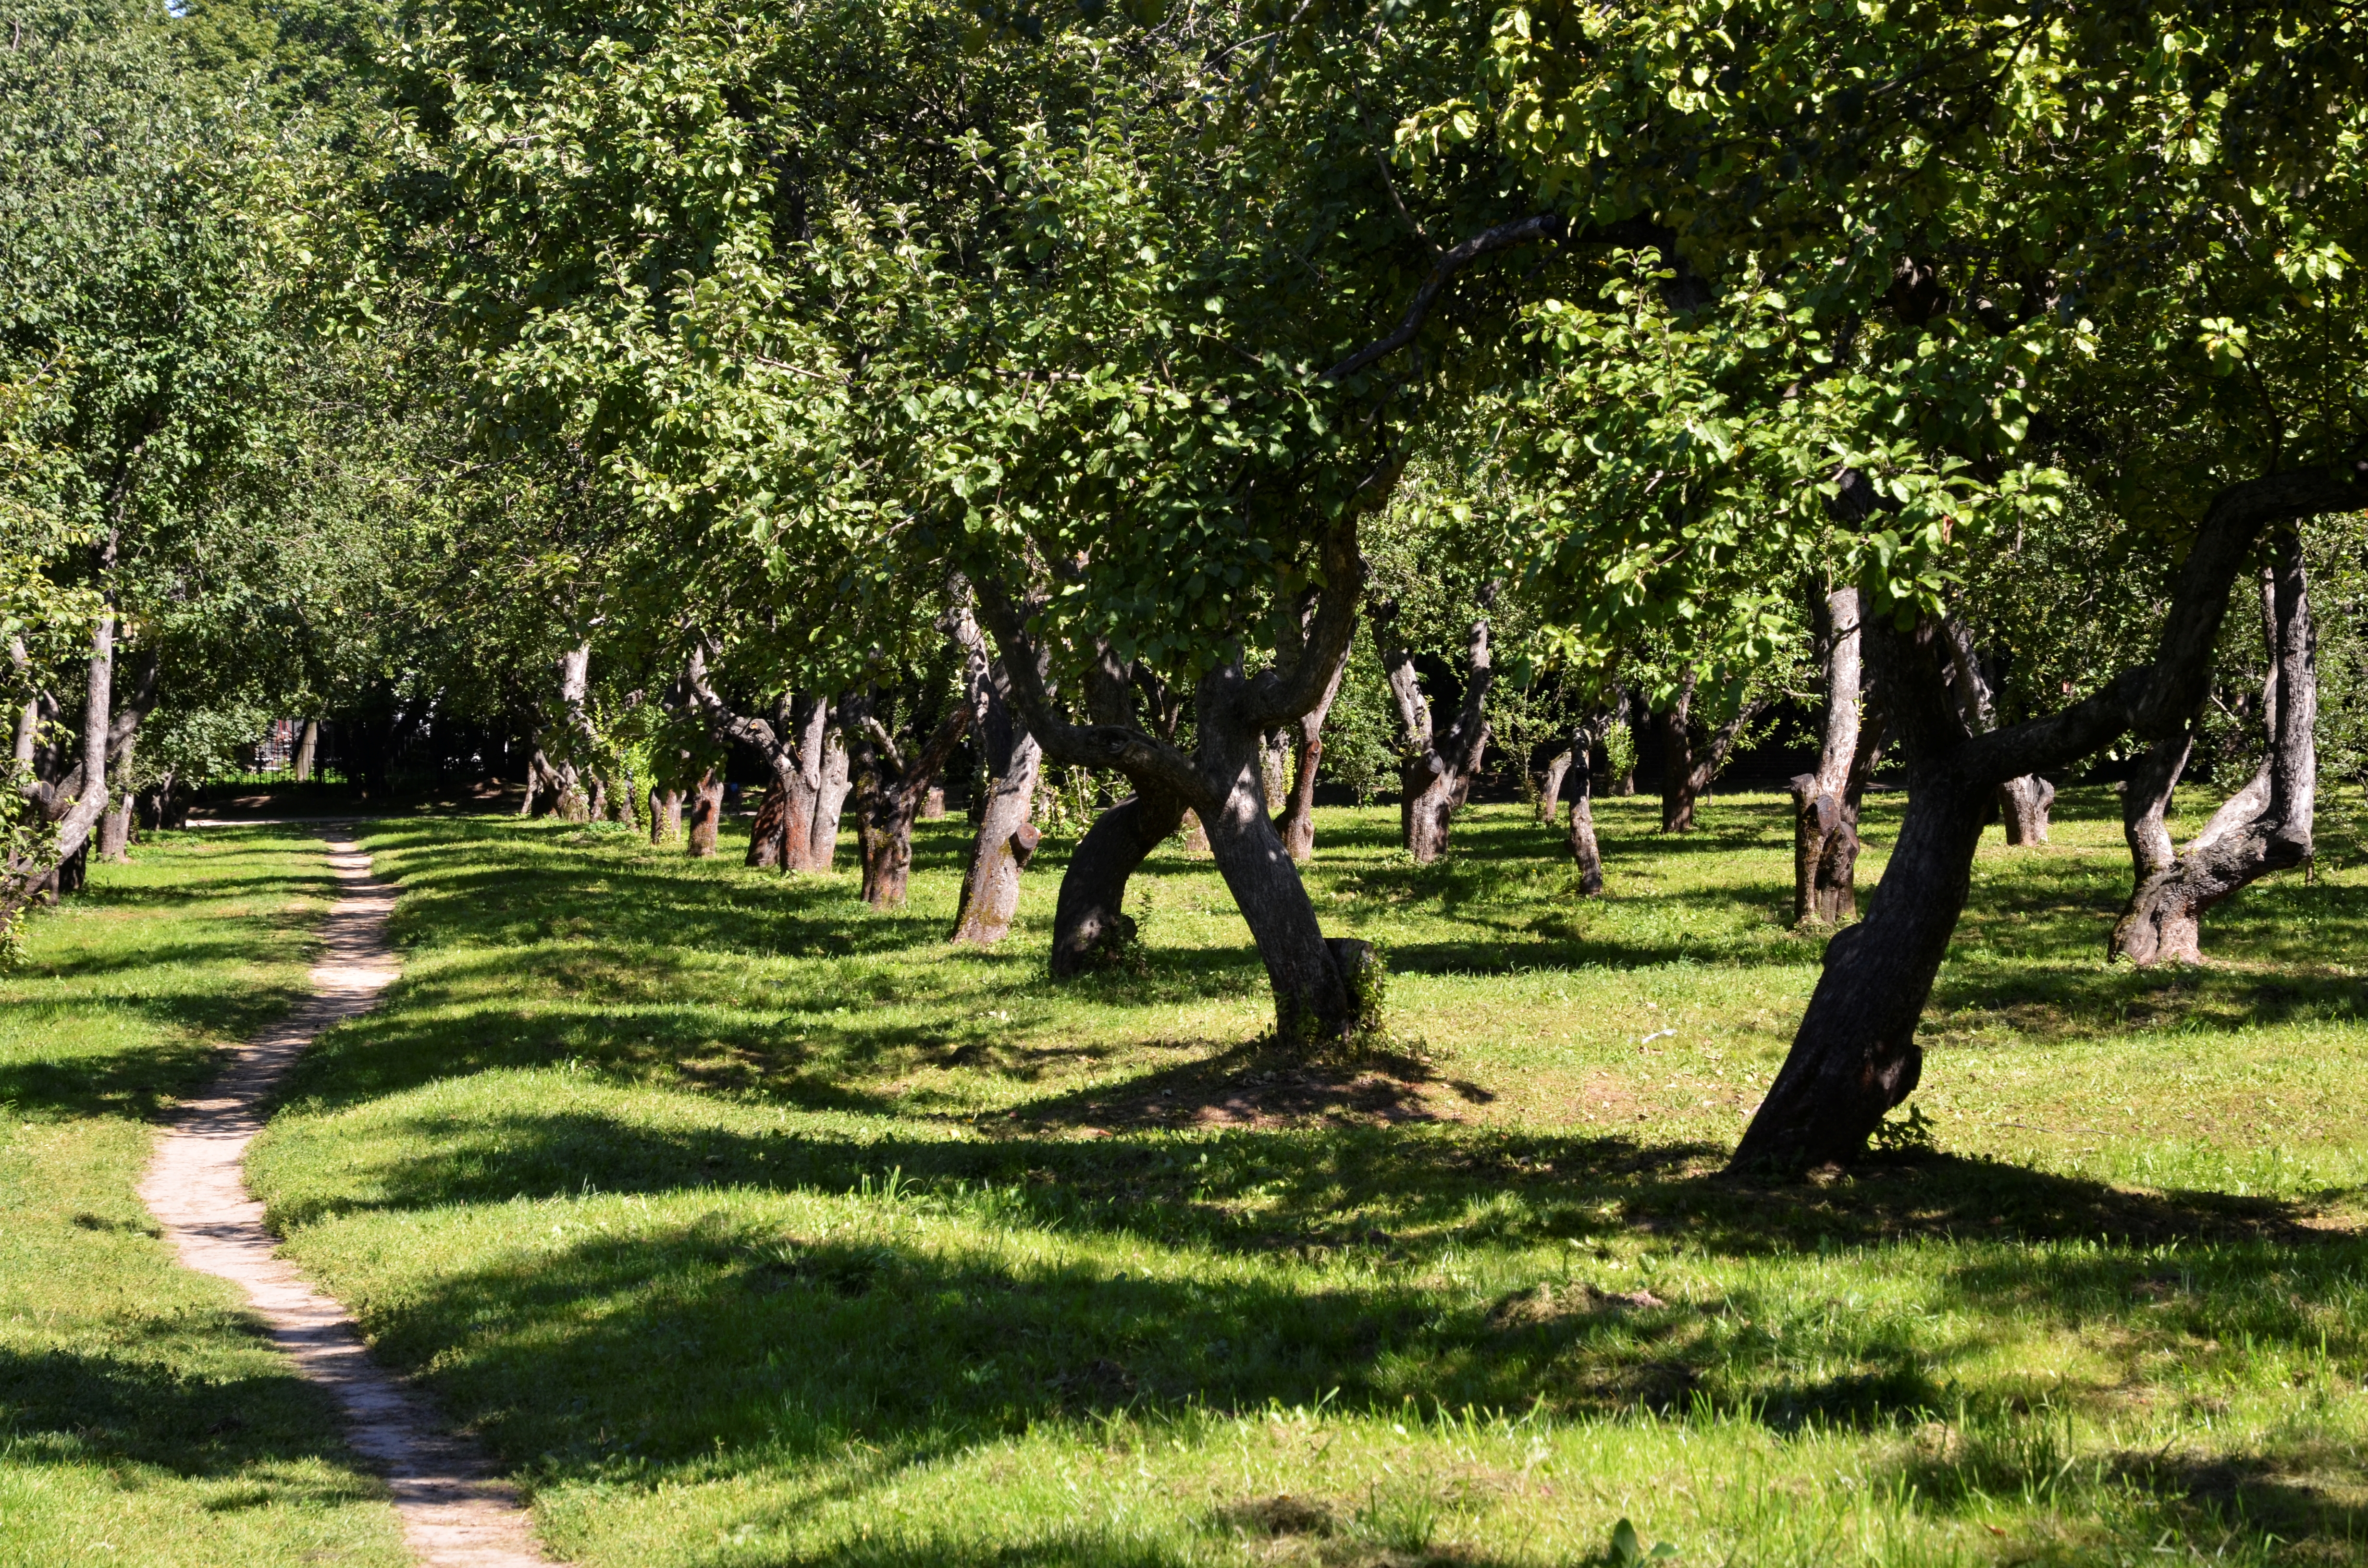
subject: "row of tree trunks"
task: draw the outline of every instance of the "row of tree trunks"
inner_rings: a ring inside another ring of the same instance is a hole
[[[1396,607],[1386,602],[1374,606],[1373,618],[1388,682],[1406,738],[1404,758],[1400,764],[1402,843],[1417,864],[1432,864],[1446,851],[1454,815],[1466,802],[1490,736],[1485,704],[1493,681],[1489,623],[1485,616],[1473,621],[1468,635],[1466,679],[1457,715],[1444,733],[1436,733],[1431,707],[1421,687],[1412,653],[1398,637]]]
[[[2174,850],[2166,822],[2172,795],[2192,751],[2194,722],[2149,746],[2124,789],[2123,823],[2135,869],[2135,887],[2109,940],[2109,956],[2144,967],[2164,962],[2202,963],[2201,919],[2209,909],[2263,876],[2305,863],[2313,853],[2316,774],[2316,644],[2299,532],[2284,528],[2272,538],[2273,559],[2262,571],[2260,607],[2270,665],[2260,703],[2267,743],[2262,761],[2248,783],[2225,801],[2182,852]]]
[[[1783,1174],[1857,1159],[1884,1115],[1918,1085],[1923,1065],[1915,1032],[1970,887],[1970,870],[1985,823],[2007,780],[2065,766],[2132,732],[2148,744],[2179,736],[2205,702],[2231,588],[2266,531],[2278,530],[2281,581],[2291,575],[2292,614],[2280,610],[2281,667],[2294,648],[2293,685],[2281,684],[2281,700],[2305,709],[2307,627],[2299,573],[2283,533],[2308,516],[2368,508],[2368,462],[2285,472],[2232,484],[2215,496],[2189,547],[2153,657],[2069,708],[1998,730],[1975,733],[1952,689],[1953,638],[1930,616],[1905,631],[1886,618],[1870,618],[1863,631],[1865,656],[1906,766],[1908,798],[1898,838],[1864,917],[1828,941],[1821,975],[1784,1063],[1729,1163],[1735,1174]],[[2273,770],[2286,776],[2283,797],[2252,831],[2265,856],[2289,863],[2306,844],[2304,747],[2287,747]]]

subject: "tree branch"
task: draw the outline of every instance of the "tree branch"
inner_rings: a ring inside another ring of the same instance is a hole
[[[2127,731],[2150,743],[2181,732],[2207,698],[2215,647],[2235,580],[2267,528],[2319,515],[2368,509],[2368,458],[2272,474],[2226,486],[2214,496],[2183,564],[2153,661],[2118,675],[2102,691],[2058,713],[1972,738],[1958,765],[1975,780],[1996,783],[2074,761]]]

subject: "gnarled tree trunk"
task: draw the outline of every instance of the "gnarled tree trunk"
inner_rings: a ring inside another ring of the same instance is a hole
[[[849,733],[847,749],[855,773],[859,840],[862,868],[862,898],[867,904],[881,910],[897,908],[905,902],[909,881],[913,824],[930,789],[970,722],[970,703],[958,700],[939,721],[920,752],[908,762],[876,713],[876,694],[860,694],[848,699],[841,719]]]
[[[2262,609],[2271,665],[2261,701],[2268,744],[2261,765],[2247,786],[2224,803],[2184,850],[2173,855],[2165,820],[2172,792],[2192,747],[2192,725],[2150,747],[2124,792],[2124,826],[2136,869],[2136,886],[2108,942],[2110,956],[2144,967],[2163,962],[2202,963],[2200,923],[2204,912],[2263,876],[2304,863],[2313,851],[2315,805],[2316,648],[2299,532],[2288,528],[2274,537],[2275,560],[2262,574]]]
[[[689,858],[705,858],[715,855],[723,800],[723,782],[715,768],[705,769],[690,792],[689,819],[686,828],[686,849]]]
[[[1042,763],[1042,747],[1010,708],[1010,683],[1003,660],[976,665],[972,685],[977,715],[977,731],[987,774],[986,787],[962,886],[959,916],[950,939],[957,943],[990,945],[1008,935],[1020,893],[1020,874],[1030,861],[1041,835],[1030,821]]]
[[[1004,654],[1013,701],[1048,756],[1065,766],[1117,768],[1137,785],[1133,815],[1150,817],[1144,800],[1156,792],[1174,797],[1199,815],[1218,866],[1252,932],[1275,1000],[1278,1039],[1301,1046],[1352,1038],[1373,1026],[1369,944],[1325,938],[1296,868],[1268,812],[1260,760],[1266,735],[1315,709],[1347,655],[1366,568],[1356,549],[1356,515],[1353,509],[1328,527],[1322,547],[1318,595],[1295,647],[1279,648],[1276,663],[1252,676],[1238,662],[1210,669],[1200,679],[1195,705],[1197,746],[1190,756],[1132,723],[1073,723],[1053,708],[1045,681],[1046,656],[1029,626],[1042,600],[1023,600],[991,580],[979,583],[980,612]],[[1396,475],[1392,464],[1372,481],[1376,505]]]
[[[710,645],[700,641],[687,658],[681,687],[708,722],[718,743],[736,741],[759,752],[771,775],[754,824],[746,864],[753,868],[779,868],[786,872],[828,869],[836,841],[838,809],[847,789],[845,745],[832,732],[830,699],[795,691],[783,692],[769,721],[740,717],[726,707],[707,679]]]
[[[2067,764],[2132,730],[2149,744],[2180,734],[2208,695],[2213,657],[2234,582],[2264,530],[2307,516],[2368,508],[2368,462],[2283,472],[2231,485],[2216,495],[2191,546],[2153,658],[2063,711],[1985,733],[1972,733],[1949,689],[1950,634],[1929,618],[1908,633],[1878,618],[1865,628],[1866,653],[1906,763],[1909,795],[1900,835],[1864,918],[1829,941],[1822,974],[1783,1065],[1731,1161],[1731,1172],[1789,1172],[1857,1158],[1884,1115],[1917,1086],[1923,1061],[1914,1032],[1970,886],[1970,866],[1998,787],[2010,778]],[[2294,774],[2274,821],[2261,823],[2260,839],[2291,845],[2303,773]]]
[[[1417,865],[1434,863],[1446,850],[1454,813],[1465,803],[1489,739],[1485,703],[1493,680],[1488,621],[1484,618],[1474,619],[1469,632],[1466,682],[1457,718],[1443,735],[1434,733],[1433,712],[1422,690],[1411,653],[1395,637],[1396,617],[1395,605],[1376,605],[1374,617],[1390,687],[1406,738],[1401,769],[1402,843]]]
[[[1741,732],[1767,707],[1763,699],[1741,704],[1735,714],[1714,729],[1699,750],[1693,743],[1691,706],[1698,689],[1699,673],[1689,668],[1665,721],[1666,749],[1662,791],[1662,831],[1668,834],[1691,831],[1700,798],[1723,768]]]

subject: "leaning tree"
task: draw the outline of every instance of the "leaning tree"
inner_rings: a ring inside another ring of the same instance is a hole
[[[2241,6],[2163,19],[2142,7],[2092,6],[2075,18],[1930,6],[1813,15],[1774,6],[1704,4],[1520,28],[1500,60],[1499,121],[1527,137],[1539,183],[1610,216],[1650,215],[1672,228],[1662,268],[1713,280],[1707,305],[1628,287],[1629,311],[1574,311],[1562,337],[1588,365],[1634,365],[1638,329],[1690,349],[1661,358],[1656,406],[1600,417],[1686,426],[1585,469],[1596,520],[1551,541],[1583,557],[1611,534],[1613,512],[1702,474],[1851,572],[1869,597],[1863,646],[1907,774],[1909,805],[1868,915],[1836,937],[1788,1060],[1736,1153],[1736,1169],[1791,1169],[1852,1157],[1921,1073],[1915,1028],[1964,901],[1975,841],[2007,781],[2075,762],[2128,733],[2149,745],[2180,733],[2205,694],[2231,593],[2300,518],[2366,506],[2357,299],[2346,261],[2362,239],[2362,24],[2341,6]],[[2085,696],[1986,730],[1957,699],[1949,599],[1952,564],[2045,508],[2031,500],[2073,488],[2148,513],[2159,550],[2178,562],[2152,647]],[[1732,503],[1701,490],[1634,515],[1639,563],[1670,561]],[[2170,472],[2148,464],[2159,445],[2082,415],[2139,389],[2171,411],[2147,431],[2205,438]],[[2288,857],[2307,841],[2307,792],[2294,767],[2250,832]],[[1847,478],[1871,486],[1879,505],[1854,528],[1816,515]],[[2207,415],[2242,395],[2264,412],[2233,431]],[[1670,476],[1651,489],[1633,482],[1639,462]]]

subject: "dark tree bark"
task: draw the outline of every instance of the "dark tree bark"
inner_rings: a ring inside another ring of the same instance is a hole
[[[1185,811],[1180,799],[1171,794],[1137,792],[1101,812],[1076,847],[1061,884],[1049,970],[1054,979],[1067,978],[1104,964],[1124,949],[1136,935],[1136,922],[1121,909],[1128,882],[1145,858],[1179,827]]]
[[[1916,1087],[1923,1062],[1914,1032],[1967,893],[1975,849],[1999,785],[2017,777],[2068,764],[2130,731],[2150,744],[2178,734],[2200,709],[2211,679],[2213,656],[2234,581],[2265,529],[2320,513],[2368,509],[2368,462],[2284,472],[2232,485],[2216,495],[2192,544],[2152,661],[2121,674],[2101,691],[2057,713],[1984,733],[1971,733],[1951,691],[1949,635],[1928,619],[1907,633],[1877,618],[1867,623],[1866,653],[1906,763],[1909,797],[1900,835],[1865,917],[1828,942],[1822,973],[1783,1066],[1729,1164],[1734,1173],[1790,1172],[1856,1159],[1884,1115]]]
[[[1124,894],[1133,875],[1151,853],[1181,824],[1185,809],[1182,798],[1155,786],[1142,789],[1099,814],[1075,851],[1060,886],[1049,967],[1053,979],[1064,979],[1106,965],[1121,954],[1137,935],[1136,922],[1123,912]],[[1155,678],[1140,683],[1103,646],[1086,674],[1087,706],[1097,724],[1121,729],[1135,724],[1134,692],[1137,684],[1146,684],[1171,736],[1177,715],[1162,684]]]
[[[1758,699],[1739,706],[1736,713],[1712,732],[1703,745],[1697,750],[1692,738],[1691,708],[1698,687],[1698,671],[1687,670],[1671,708],[1665,719],[1666,754],[1663,767],[1662,832],[1676,833],[1691,831],[1700,797],[1723,768],[1739,734],[1767,706]]]
[[[1569,802],[1568,842],[1578,878],[1578,891],[1581,896],[1600,896],[1603,886],[1600,853],[1591,814],[1591,774],[1583,758],[1568,776],[1577,782]]]
[[[1988,676],[1983,669],[1968,627],[1953,616],[1943,624],[1948,637],[1952,679],[1968,728],[1978,733],[1997,729],[1994,691]],[[2049,840],[2049,813],[2057,790],[2051,781],[2033,774],[2007,780],[1999,786],[1998,801],[2006,842],[2011,846],[2045,845]]]
[[[705,858],[715,855],[723,800],[723,783],[715,768],[705,769],[690,792],[689,819],[686,830],[686,849],[689,858]]]
[[[2316,647],[2299,531],[2285,528],[2272,537],[2273,562],[2262,571],[2263,620],[2271,661],[2261,706],[2268,740],[2263,760],[2249,783],[2222,805],[2183,851],[2173,856],[2164,817],[2192,744],[2193,724],[2151,746],[2124,793],[2124,825],[2136,869],[2136,886],[2109,941],[2109,955],[2145,967],[2162,962],[2203,963],[2199,926],[2205,912],[2263,876],[2305,863],[2313,852],[2316,773]]]
[[[1432,864],[1446,851],[1454,813],[1465,803],[1489,739],[1485,703],[1493,680],[1488,621],[1484,617],[1474,621],[1469,631],[1466,682],[1457,717],[1443,735],[1435,733],[1431,708],[1422,690],[1411,652],[1397,639],[1395,606],[1377,603],[1373,615],[1385,671],[1406,740],[1401,767],[1402,844],[1417,864]],[[1493,599],[1493,587],[1484,597],[1484,610]]]
[[[899,907],[905,902],[909,880],[913,824],[934,781],[969,725],[972,710],[966,700],[954,703],[939,722],[920,752],[908,761],[877,715],[877,693],[851,696],[843,709],[842,722],[849,733],[847,746],[856,781],[858,832],[862,868],[862,898],[867,904],[882,910]]]
[[[1237,663],[1212,668],[1201,677],[1195,697],[1197,750],[1190,755],[1132,724],[1073,723],[1054,709],[1044,676],[1048,660],[1028,626],[1040,603],[1021,600],[991,580],[979,583],[980,616],[1000,649],[1010,675],[1012,700],[1049,757],[1062,765],[1116,768],[1135,783],[1138,803],[1156,793],[1174,798],[1200,816],[1217,865],[1252,932],[1275,996],[1278,1038],[1299,1044],[1349,1038],[1371,1026],[1363,971],[1372,959],[1366,943],[1326,940],[1293,862],[1266,807],[1261,760],[1266,735],[1315,709],[1348,654],[1364,575],[1353,509],[1328,528],[1321,550],[1321,593],[1295,653],[1252,676]],[[1393,464],[1373,482],[1383,497],[1397,471]]]

